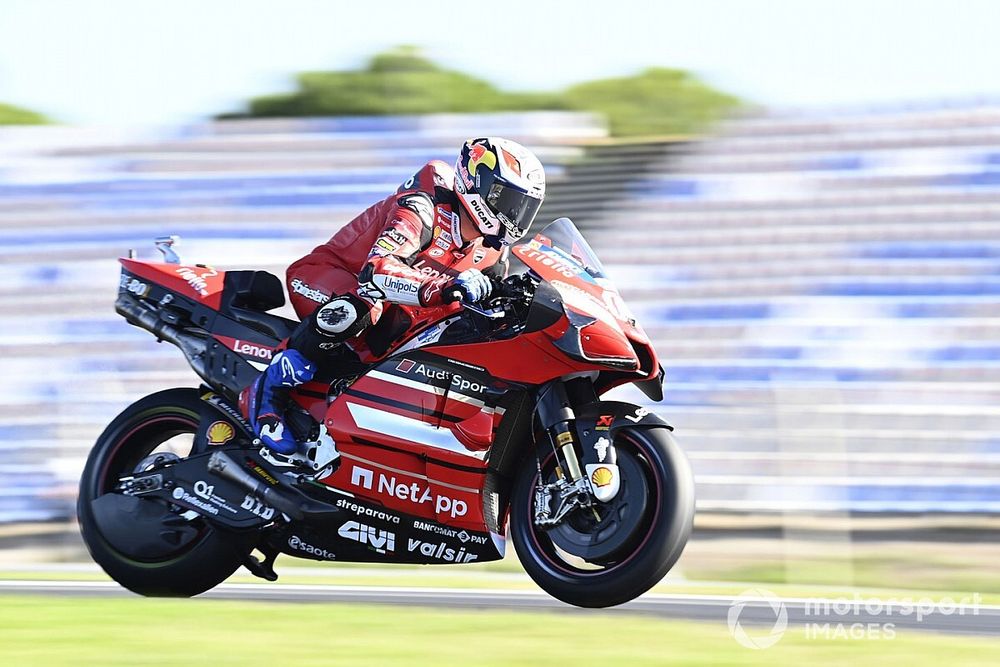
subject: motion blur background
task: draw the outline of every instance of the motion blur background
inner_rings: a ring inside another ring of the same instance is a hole
[[[1000,17],[992,3],[801,2],[598,3],[504,3],[503,11],[471,11],[458,3],[386,3],[380,8],[313,2],[95,4],[5,1],[0,6],[0,102],[0,157],[0,559],[16,572],[87,560],[74,526],[74,490],[88,449],[102,429],[125,405],[154,390],[197,383],[178,351],[127,325],[113,312],[119,257],[131,248],[152,258],[152,237],[177,233],[183,260],[277,273],[433,158],[452,161],[463,139],[478,135],[506,135],[534,149],[545,164],[551,188],[538,222],[568,214],[584,231],[657,347],[666,371],[665,401],[650,407],[672,422],[697,474],[698,514],[693,540],[665,586],[836,586],[1000,594],[1000,179],[1000,50],[990,32]]]

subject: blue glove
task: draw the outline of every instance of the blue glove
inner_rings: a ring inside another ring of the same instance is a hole
[[[475,303],[484,300],[490,296],[493,285],[489,278],[483,274],[478,269],[470,268],[459,274],[455,279],[453,284],[458,287],[464,292],[466,301]]]

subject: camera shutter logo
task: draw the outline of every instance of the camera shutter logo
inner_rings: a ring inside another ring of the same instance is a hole
[[[733,600],[728,611],[728,624],[730,633],[737,642],[746,648],[763,649],[771,647],[781,639],[787,628],[788,622],[787,610],[781,599],[773,593],[764,589],[755,588],[746,590]],[[760,625],[750,624],[750,614],[746,614],[747,618],[740,619],[748,606],[759,610],[766,617],[773,613],[774,620],[769,629],[766,624]]]

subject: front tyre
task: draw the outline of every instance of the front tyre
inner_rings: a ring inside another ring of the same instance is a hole
[[[92,506],[93,501],[114,491],[118,478],[133,472],[154,454],[183,458],[190,453],[200,420],[201,400],[196,389],[178,388],[162,391],[145,397],[125,409],[101,434],[90,453],[81,478],[77,509],[82,536],[93,559],[119,584],[141,595],[183,597],[194,596],[212,588],[230,576],[239,566],[251,547],[246,538],[220,532],[199,518],[193,521],[184,538],[172,543],[164,542],[162,548],[138,558],[116,549],[101,531]],[[146,516],[179,518],[161,501],[140,498],[140,503],[155,503]]]
[[[527,458],[515,479],[511,504],[510,530],[516,552],[525,570],[538,585],[555,598],[576,606],[600,608],[622,604],[644,593],[662,579],[679,557],[690,535],[694,513],[694,481],[687,459],[666,428],[625,428],[615,431],[615,445],[623,481],[619,493],[609,504],[595,503],[599,516],[591,518],[584,509],[576,509],[559,526],[546,530],[535,525],[533,504],[536,485],[554,480],[554,461],[551,456],[542,467],[541,480],[534,457]]]

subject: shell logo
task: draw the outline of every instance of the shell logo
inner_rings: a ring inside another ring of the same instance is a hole
[[[223,445],[234,437],[235,433],[233,427],[225,421],[216,421],[210,425],[207,431],[207,440],[209,445]]]
[[[599,467],[594,470],[591,476],[591,482],[598,487],[603,487],[612,483],[613,479],[613,473],[608,467]]]

